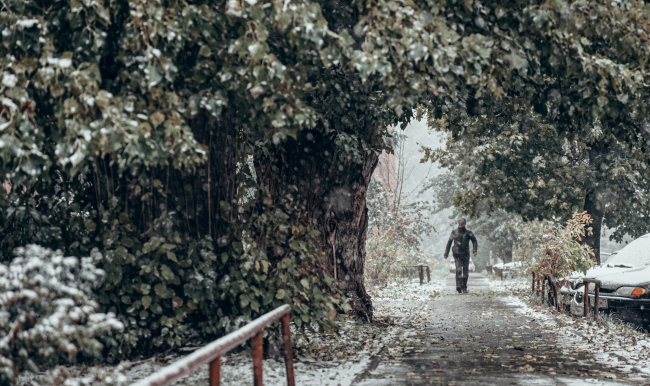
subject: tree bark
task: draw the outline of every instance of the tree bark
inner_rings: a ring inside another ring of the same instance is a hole
[[[340,205],[336,201],[336,191],[330,193],[326,212],[331,214],[322,219],[317,219],[321,233],[320,242],[325,253],[325,261],[329,263],[327,269],[338,278],[339,288],[345,292],[351,303],[354,314],[369,321],[373,319],[371,297],[366,293],[364,278],[366,252],[365,245],[367,237],[368,219],[368,212],[366,204],[367,189],[373,172],[378,162],[378,154],[372,153],[366,156],[362,165],[354,164],[348,165],[344,174],[352,175],[356,178],[348,180],[346,185],[338,185],[337,188],[351,192],[354,198],[350,205]],[[335,233],[331,231],[330,222],[332,218],[332,211],[336,222]]]
[[[378,162],[378,154],[371,152],[365,155],[361,163],[353,161],[341,162],[336,155],[336,145],[332,137],[318,132],[301,132],[297,139],[287,139],[277,151],[266,156],[260,155],[255,157],[255,167],[259,182],[270,196],[290,193],[289,186],[295,186],[298,190],[293,197],[304,201],[311,225],[321,233],[316,240],[317,247],[323,254],[321,264],[325,272],[337,281],[338,286],[350,300],[352,309],[351,314],[372,322],[372,301],[365,289],[364,278],[365,256],[365,246],[368,222],[368,213],[366,205],[366,191],[373,172]]]
[[[503,261],[504,263],[508,263],[512,262],[513,258],[513,245],[511,244],[505,248],[503,252],[504,252],[503,257]]]
[[[599,201],[598,201],[596,192],[590,190],[586,195],[585,200],[584,209],[591,217],[593,221],[591,225],[592,229],[591,235],[587,234],[585,236],[584,242],[591,247],[594,253],[594,261],[598,264],[600,264],[600,241],[602,229],[603,215],[603,208]]]
[[[591,143],[588,153],[589,162],[593,175],[588,181],[587,192],[585,196],[584,209],[591,217],[593,221],[591,225],[592,230],[591,234],[585,233],[584,243],[592,248],[594,255],[593,260],[600,265],[600,242],[604,212],[604,205],[598,200],[598,191],[606,182],[606,174],[600,170],[602,160],[601,159],[611,144],[607,139],[602,139]]]

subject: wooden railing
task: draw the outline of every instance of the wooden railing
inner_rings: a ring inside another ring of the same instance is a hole
[[[584,317],[588,316],[589,296],[589,284],[594,283],[594,321],[598,322],[599,295],[600,289],[602,286],[602,281],[595,279],[583,278],[582,281],[584,283],[583,312]],[[544,274],[545,280],[542,281],[542,300],[544,300],[545,282],[549,281],[549,288],[551,289],[553,298],[556,307],[559,311],[561,308],[557,288],[558,285],[556,280],[552,274],[548,273]],[[531,288],[534,293],[538,291],[536,284],[536,272],[532,271],[532,284]]]
[[[165,386],[193,372],[201,365],[209,363],[209,386],[220,386],[220,378],[221,356],[252,338],[253,372],[254,386],[262,386],[263,340],[263,330],[277,320],[282,319],[282,329],[285,359],[287,382],[287,386],[295,386],[292,349],[290,333],[290,318],[293,311],[289,305],[284,305],[256,319],[245,326],[197,350],[193,353],[162,369],[146,378],[136,382],[130,386]]]
[[[431,280],[430,273],[430,267],[422,264],[417,265],[408,266],[411,267],[419,268],[419,275],[420,285],[422,285],[424,281],[424,270],[426,267],[426,271],[428,282],[432,281]]]
[[[594,292],[595,290],[594,297],[594,321],[598,322],[599,302],[599,292],[602,285],[601,280],[584,278],[582,281],[584,284],[584,299],[583,297],[584,316],[587,317],[588,313],[588,308],[589,298],[588,294],[589,290],[588,288],[590,283],[594,283],[595,287]]]

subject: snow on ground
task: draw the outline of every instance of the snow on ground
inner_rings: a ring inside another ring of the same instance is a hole
[[[614,366],[630,374],[630,380],[635,379],[634,373],[639,381],[647,381],[650,374],[650,334],[643,333],[640,329],[632,325],[617,320],[606,314],[599,314],[600,323],[595,323],[591,317],[575,319],[568,315],[559,313],[552,308],[544,304],[530,293],[530,282],[521,279],[513,281],[494,282],[493,288],[503,294],[503,299],[507,304],[516,306],[516,312],[529,316],[548,330],[564,337],[563,341],[559,342],[563,347],[563,353],[570,358],[572,354],[586,352],[591,354],[596,362]],[[614,378],[615,374],[606,374]]]
[[[368,291],[372,295],[375,309],[375,323],[371,324],[349,319],[342,323],[338,335],[331,334],[319,335],[310,334],[304,335],[292,334],[295,359],[294,369],[297,385],[342,386],[350,385],[358,375],[365,371],[374,357],[381,355],[388,357],[392,361],[399,362],[405,353],[413,351],[418,344],[416,337],[427,321],[425,314],[431,309],[420,303],[425,300],[431,300],[440,294],[444,285],[443,279],[436,272],[432,272],[432,282],[420,285],[418,278],[400,280],[382,287],[369,286]],[[222,357],[221,384],[227,386],[247,386],[253,384],[252,361],[250,349],[232,352]],[[128,384],[147,376],[191,352],[191,347],[184,351],[163,357],[159,356],[139,361],[124,362]],[[276,354],[263,361],[263,379],[265,385],[286,385],[285,363],[281,354]],[[207,383],[208,375],[208,365],[204,365],[194,373],[173,384],[177,386],[194,386]],[[89,367],[73,366],[67,368],[75,377],[88,373]],[[22,376],[17,386],[28,385],[33,376]],[[104,366],[105,370],[112,366]]]
[[[387,301],[425,301],[432,300],[441,293],[445,285],[442,275],[438,270],[432,273],[432,278],[431,282],[427,282],[426,278],[422,285],[419,284],[419,279],[403,279],[391,282],[384,287],[369,287],[367,290],[372,297],[374,303],[381,303]]]

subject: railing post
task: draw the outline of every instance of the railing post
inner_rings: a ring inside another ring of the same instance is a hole
[[[594,321],[598,323],[599,303],[599,293],[602,283],[600,280],[592,279],[583,279],[585,291],[584,302],[583,301],[585,317],[587,316],[588,306],[588,300],[589,302],[588,295],[589,290],[588,288],[590,283],[594,284],[595,293],[594,300]]]
[[[260,332],[253,337],[252,342],[253,368],[254,386],[263,386],[263,334],[264,333]]]
[[[221,357],[217,357],[215,360],[210,363],[209,368],[209,385],[212,386],[220,386],[220,375]]]
[[[543,279],[542,284],[541,301],[544,302],[546,289],[546,280],[544,280]]]
[[[427,277],[427,281],[429,284],[431,280],[430,271],[430,267],[428,266],[426,266]]]
[[[589,302],[588,291],[589,284],[590,283],[586,282],[584,288],[584,296],[583,300],[584,312],[584,317],[587,317],[588,313],[588,300]]]
[[[532,282],[531,289],[534,294],[535,290],[535,273],[533,270],[532,275]]]
[[[419,275],[420,285],[422,285],[424,281],[424,267],[421,265],[419,265]]]
[[[295,386],[295,380],[293,364],[293,357],[291,340],[290,329],[290,314],[286,314],[282,319],[282,329],[284,345],[285,361],[287,381],[287,386]]]
[[[594,321],[597,322],[598,322],[599,305],[599,293],[600,287],[599,283],[595,283],[595,292],[594,311]]]

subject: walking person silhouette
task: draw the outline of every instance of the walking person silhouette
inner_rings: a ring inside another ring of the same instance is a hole
[[[473,247],[473,255],[477,256],[477,240],[473,233],[470,230],[466,229],[466,221],[463,217],[458,220],[458,228],[453,230],[448,241],[444,255],[444,258],[447,259],[451,247],[453,246],[452,250],[456,268],[456,288],[459,293],[467,293],[467,285],[469,274],[469,263],[470,259],[469,242],[472,241]]]

